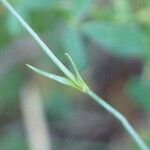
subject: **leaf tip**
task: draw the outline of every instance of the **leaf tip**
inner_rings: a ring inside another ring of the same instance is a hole
[[[28,68],[33,69],[33,67],[31,65],[27,64],[26,65]]]

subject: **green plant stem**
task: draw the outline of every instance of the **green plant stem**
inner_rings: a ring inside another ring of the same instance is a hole
[[[135,141],[139,146],[142,150],[149,150],[148,146],[147,146],[138,134],[130,124],[126,118],[119,112],[110,105],[107,103],[105,101],[92,91],[90,90],[89,89],[86,93],[102,106],[102,107],[112,114],[116,119],[120,121],[123,126]]]
[[[131,125],[129,123],[125,117],[119,112],[107,103],[97,95],[88,88],[87,88],[85,83],[84,85],[82,80],[80,90],[85,93],[91,97],[97,102],[110,113],[117,119],[120,121],[123,126],[128,132],[138,145],[142,150],[150,150],[148,147],[141,138]],[[22,18],[14,9],[6,0],[1,0],[1,1],[6,7],[18,20],[22,25],[30,34],[40,46],[44,51],[51,59],[62,72],[72,81],[78,82],[75,77],[61,62],[51,51],[46,45],[33,30]],[[85,88],[87,90],[82,90]]]
[[[30,34],[40,46],[44,51],[59,68],[64,74],[72,80],[74,80],[74,76],[62,63],[52,52],[47,46],[40,38],[33,30],[24,20],[14,9],[6,0],[1,0],[2,2],[6,7],[18,20],[22,25]]]

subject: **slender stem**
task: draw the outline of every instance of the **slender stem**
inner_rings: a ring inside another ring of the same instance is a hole
[[[15,10],[6,0],[1,0],[2,2],[6,7],[18,20],[22,25],[30,34],[40,46],[44,51],[51,59],[62,72],[68,77],[73,80],[74,80],[74,76],[62,63],[52,52],[47,46],[40,38],[35,32],[24,20]]]
[[[6,7],[18,20],[22,25],[30,34],[41,47],[44,51],[51,59],[62,72],[69,78],[73,81],[75,81],[75,76],[66,68],[52,52],[46,45],[33,30],[22,18],[14,9],[6,0],[1,0],[2,2]],[[109,112],[117,119],[119,120],[124,127],[132,137],[142,150],[150,150],[148,147],[141,138],[131,125],[129,123],[125,117],[119,112],[116,110],[102,99],[97,95],[95,93],[88,89],[89,90],[85,90],[84,92],[91,97],[96,101],[104,108]]]
[[[126,118],[119,112],[110,105],[107,103],[101,98],[96,94],[92,91],[91,90],[87,91],[87,94],[91,97],[97,102],[105,109],[113,115],[116,119],[120,121],[123,126],[132,137],[142,150],[149,150],[148,146],[146,145],[139,135],[130,124]]]

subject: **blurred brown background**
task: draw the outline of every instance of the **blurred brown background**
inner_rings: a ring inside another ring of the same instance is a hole
[[[141,136],[150,146],[150,116],[150,53],[150,1],[148,0],[51,0],[10,0],[10,2],[24,19],[29,23],[61,61],[69,68],[68,61],[64,54],[68,52],[72,57],[76,63],[84,79],[93,90],[110,104],[125,115]],[[80,150],[138,150],[138,147],[116,119],[96,103],[92,99],[77,91],[57,83],[32,72],[25,64],[30,64],[52,73],[62,75],[58,69],[39,47],[37,43],[29,35],[18,22],[15,17],[10,14],[1,3],[0,6],[0,146],[2,150]]]

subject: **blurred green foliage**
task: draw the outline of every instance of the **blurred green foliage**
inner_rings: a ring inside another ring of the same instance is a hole
[[[42,36],[46,34],[47,40],[50,44],[51,49],[56,49],[56,52],[60,58],[65,58],[61,55],[68,52],[72,57],[81,71],[85,70],[89,62],[89,47],[87,47],[87,40],[103,48],[112,55],[125,59],[131,57],[141,58],[144,63],[144,69],[142,74],[149,73],[146,66],[149,65],[150,59],[150,0],[115,0],[111,1],[93,0],[19,0],[11,0],[11,3],[20,14],[33,28],[36,31]],[[21,85],[24,81],[22,70],[21,68],[16,71],[15,67],[4,76],[0,77],[0,108],[7,108],[10,104],[13,108],[18,102],[18,91]],[[12,15],[8,13],[2,5],[0,5],[0,52],[2,52],[7,45],[11,45],[12,42],[27,36],[25,31]],[[135,99],[136,103],[142,104],[143,110],[150,111],[150,97],[149,90],[150,78],[142,80],[135,78],[128,86],[128,91]],[[49,98],[54,100],[49,102],[49,103],[45,109],[53,116],[54,114],[62,118],[73,109],[70,102],[66,102],[68,98],[58,95],[61,91],[57,92]],[[24,150],[21,138],[17,136],[13,137],[8,134],[0,140],[0,146],[4,150]],[[10,110],[1,109],[2,113]],[[55,87],[50,87],[55,91]],[[13,144],[17,141],[18,145]],[[64,99],[61,101],[56,101],[60,99]]]
[[[149,102],[150,94],[149,90],[150,88],[149,83],[141,80],[139,79],[133,79],[129,84],[128,88],[127,88],[129,93],[135,98],[136,102],[138,102],[140,106],[141,107],[146,110],[149,111],[150,111],[150,100]]]
[[[114,24],[106,22],[91,22],[84,24],[83,28],[85,33],[94,41],[108,49],[111,52],[116,55],[123,56],[123,57],[128,56],[126,57],[135,56],[142,56],[145,49],[144,47],[143,38],[141,33],[137,27],[132,25],[124,24],[122,25]]]
[[[19,132],[15,131],[11,132],[13,131],[9,132],[11,131],[6,131],[8,132],[4,134],[6,135],[2,138],[4,139],[0,139],[0,143],[1,149],[6,150],[11,150],[9,149],[18,150],[20,149],[21,150],[27,150],[27,145],[23,136],[22,135],[21,136]]]

